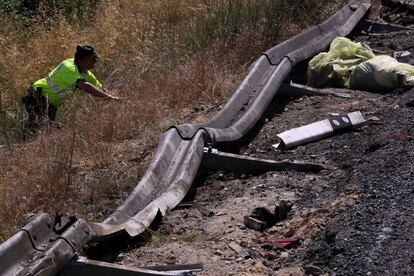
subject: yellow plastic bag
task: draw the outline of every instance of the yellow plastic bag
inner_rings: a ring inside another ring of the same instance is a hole
[[[338,37],[332,41],[329,52],[320,53],[311,60],[308,65],[307,78],[308,76],[308,85],[315,87],[349,87],[349,77],[354,68],[361,63],[376,56],[368,46],[360,43],[355,43],[344,37]]]
[[[378,56],[374,58],[364,62],[357,66],[352,72],[350,76],[350,88],[355,89],[377,91],[390,90],[402,87],[414,86],[414,66],[405,63],[401,63],[389,56]]]

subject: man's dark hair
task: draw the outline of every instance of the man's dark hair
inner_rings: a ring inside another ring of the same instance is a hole
[[[90,45],[82,44],[80,44],[76,46],[75,59],[75,60],[79,60],[85,57],[91,57],[89,56],[99,57],[94,47]]]

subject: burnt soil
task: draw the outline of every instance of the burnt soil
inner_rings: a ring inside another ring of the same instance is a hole
[[[206,179],[199,179],[194,200],[206,208],[214,212],[214,216],[205,216],[195,208],[176,208],[165,217],[158,229],[153,232],[151,240],[145,246],[133,248],[118,256],[117,263],[135,266],[200,263],[204,263],[204,270],[197,275],[379,275],[414,275],[414,219],[413,215],[414,200],[414,89],[408,90],[401,89],[382,94],[370,92],[334,89],[351,94],[350,98],[331,96],[302,97],[293,99],[275,98],[258,128],[252,131],[237,150],[240,154],[274,160],[301,160],[323,164],[331,167],[318,173],[311,173],[294,171],[272,172],[254,176],[219,172],[211,172]],[[286,130],[327,118],[336,113],[341,114],[360,110],[368,121],[362,128],[285,151],[276,151],[271,146],[278,142],[276,135]],[[293,205],[287,219],[261,232],[246,228],[242,218],[257,207],[277,204],[280,200],[287,200]],[[367,42],[372,48],[389,51],[404,50],[414,51],[414,32],[401,32],[373,36],[357,37],[353,39]],[[296,245],[286,248],[270,247],[265,240],[270,237],[292,237],[300,240]]]

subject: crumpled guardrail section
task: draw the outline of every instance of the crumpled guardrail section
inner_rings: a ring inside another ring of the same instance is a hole
[[[12,237],[0,246],[0,275],[55,275],[66,263],[70,261],[75,254],[95,235],[88,224],[84,220],[80,219],[71,224],[63,233],[57,234],[54,230],[54,219],[48,214],[42,213],[35,217]]]
[[[203,124],[173,126],[161,136],[157,152],[148,170],[126,201],[102,223],[94,223],[92,226],[100,238],[107,238],[125,231],[132,236],[142,233],[151,223],[159,212],[164,216],[168,209],[174,208],[183,199],[196,175],[200,165],[203,153],[203,146],[209,142],[222,142],[238,140],[251,130],[260,118],[275,95],[279,87],[294,65],[312,56],[328,47],[330,43],[335,37],[348,35],[366,13],[370,6],[369,2],[356,5],[347,5],[325,22],[304,32],[273,48],[264,53],[252,66],[246,77],[237,90],[220,112],[209,121]]]

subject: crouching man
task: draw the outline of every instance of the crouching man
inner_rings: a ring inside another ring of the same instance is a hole
[[[48,76],[37,81],[29,88],[27,95],[22,98],[23,103],[29,116],[27,124],[28,129],[37,126],[45,119],[55,120],[57,110],[60,104],[72,94],[76,87],[94,96],[115,100],[120,99],[107,93],[102,88],[102,84],[97,80],[93,73],[88,70],[93,69],[99,57],[93,46],[81,44],[76,46],[76,50],[75,57],[65,60],[50,72]]]

